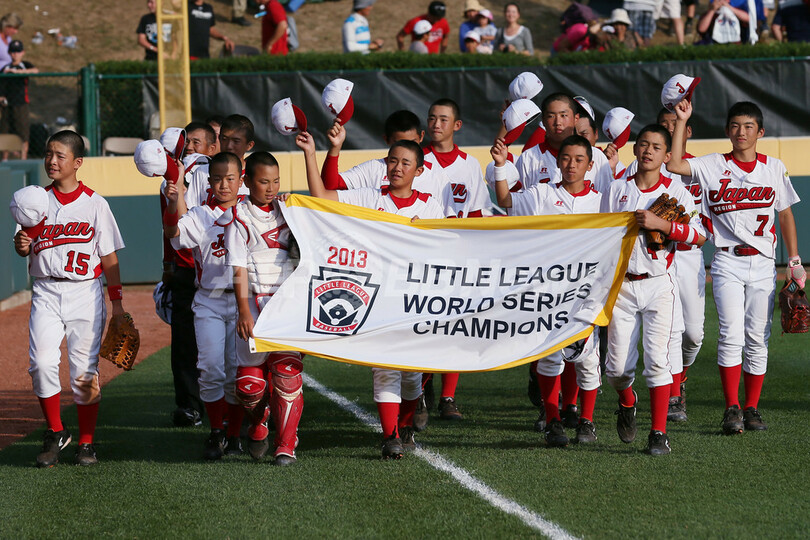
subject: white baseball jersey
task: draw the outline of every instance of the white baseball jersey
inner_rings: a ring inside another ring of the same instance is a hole
[[[537,184],[521,192],[511,193],[513,215],[520,216],[566,214],[600,213],[602,197],[587,180],[582,191],[574,194],[569,193],[563,186],[562,182]]]
[[[124,248],[124,243],[114,217],[106,200],[85,186],[80,182],[77,189],[67,194],[60,193],[51,185],[46,188],[49,198],[49,207],[45,225],[40,235],[32,241],[29,262],[29,272],[33,277],[42,278],[50,277],[80,281],[98,278],[103,273],[100,257],[105,256]]]
[[[217,219],[227,210],[215,204],[209,204],[192,208],[180,218],[178,223],[179,235],[171,239],[171,244],[176,250],[183,249],[192,249],[196,268],[196,283],[198,287],[209,290],[232,289],[232,269],[225,264],[225,256],[227,252],[224,241],[225,228],[217,224]]]
[[[703,234],[699,216],[691,197],[684,187],[677,181],[659,174],[659,183],[647,190],[640,190],[636,184],[634,175],[612,183],[609,191],[602,199],[602,212],[630,212],[640,209],[648,209],[661,194],[666,193],[671,197],[675,197],[684,206],[686,213],[691,215],[689,226],[695,228],[699,233]],[[650,277],[659,276],[665,274],[673,259],[675,251],[674,244],[665,249],[654,251],[648,248],[646,236],[643,231],[640,231],[635,243],[628,266],[627,272],[632,274],[641,275],[646,274]]]
[[[364,188],[352,190],[338,191],[339,201],[345,203],[390,213],[410,218],[417,217],[424,219],[444,219],[444,213],[435,199],[429,193],[422,193],[414,189],[411,196],[407,199],[395,197],[385,187],[381,189]]]
[[[291,232],[280,210],[278,201],[273,201],[267,208],[257,207],[248,199],[238,204],[220,218],[219,223],[226,225],[225,238],[225,245],[228,250],[226,257],[226,265],[246,268],[248,273],[249,289],[255,295],[269,295],[274,293],[282,283],[294,270],[288,251],[293,239]]]
[[[522,153],[515,164],[524,188],[530,187],[547,179],[554,183],[562,180],[557,161],[557,151],[544,142],[533,147]],[[585,174],[585,179],[591,183],[599,193],[607,193],[608,187],[614,179],[612,170],[605,154],[598,148],[592,146],[592,153],[593,167]]]
[[[209,182],[209,164],[203,162],[202,154],[193,154],[192,156],[199,156],[196,161],[187,166],[186,180],[187,184],[187,192],[185,199],[188,208],[207,205],[215,200]],[[243,183],[238,190],[238,195],[245,196],[249,195],[249,190]],[[244,178],[244,169],[241,174]]]
[[[484,183],[480,164],[476,158],[463,152],[455,144],[451,152],[440,153],[430,144],[424,148],[426,162],[441,168],[450,179],[452,191],[452,198],[451,203],[454,211],[453,216],[461,218],[465,217],[489,215],[489,210],[492,205],[488,192]]]
[[[715,153],[706,156],[688,159],[693,178],[699,183],[703,191],[703,209],[707,217],[707,227],[712,234],[715,246],[721,248],[744,244],[753,247],[772,260],[775,256],[776,237],[774,211],[779,212],[786,209],[800,200],[793,187],[784,164],[778,159],[758,153],[754,165],[737,162],[732,155]]]

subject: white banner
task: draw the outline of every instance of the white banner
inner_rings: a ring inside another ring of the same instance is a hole
[[[482,371],[509,368],[543,357],[589,335],[595,325],[607,325],[638,230],[632,213],[568,215],[541,217],[504,217],[415,221],[387,213],[293,194],[282,211],[301,249],[301,264],[268,303],[254,325],[253,351],[297,350],[318,356],[352,363],[410,371],[439,372]]]

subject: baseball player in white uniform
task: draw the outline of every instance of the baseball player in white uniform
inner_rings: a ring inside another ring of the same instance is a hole
[[[602,210],[608,212],[636,211],[636,220],[643,229],[660,231],[672,240],[666,248],[655,250],[651,248],[644,233],[639,234],[631,255],[626,275],[614,306],[608,330],[608,346],[605,372],[609,382],[618,392],[617,430],[621,440],[627,444],[635,440],[637,396],[632,387],[638,358],[637,341],[643,323],[644,374],[650,394],[652,424],[646,451],[653,455],[669,454],[671,450],[666,432],[667,412],[672,378],[668,350],[676,310],[674,282],[667,270],[674,256],[676,242],[702,245],[704,241],[699,216],[687,191],[678,183],[660,174],[660,165],[670,158],[671,137],[666,128],[653,124],[642,129],[633,149],[639,164],[637,173],[612,183],[609,193],[602,198]],[[680,201],[691,218],[688,225],[667,222],[646,209],[664,192]]]
[[[34,279],[29,327],[29,371],[47,423],[42,450],[35,461],[39,467],[51,467],[58,463],[60,453],[73,439],[62,423],[60,412],[60,343],[66,337],[71,386],[78,411],[79,443],[75,458],[76,464],[88,466],[98,464],[93,442],[99,403],[101,397],[98,373],[98,355],[106,318],[106,310],[100,276],[104,274],[114,317],[124,317],[119,267],[116,252],[125,246],[107,201],[77,180],[77,171],[81,167],[85,150],[82,138],[73,131],[61,131],[48,139],[44,163],[47,175],[53,182],[47,189],[47,213],[39,230],[19,230],[14,237],[15,249],[20,256],[29,257],[29,272]]]
[[[294,266],[290,254],[293,238],[279,207],[277,199],[280,183],[279,167],[276,159],[268,152],[256,152],[247,158],[245,180],[251,196],[221,217],[220,222],[225,227],[225,244],[228,250],[226,263],[232,268],[238,311],[236,352],[238,361],[236,388],[236,396],[250,414],[251,422],[248,432],[248,451],[255,460],[263,459],[269,449],[267,422],[271,414],[275,425],[274,464],[281,466],[293,465],[296,461],[297,433],[304,402],[302,391],[302,354],[294,352],[251,353],[247,339],[253,336],[252,329],[259,314],[284,280],[293,272]]]
[[[558,154],[558,166],[561,172],[561,182],[537,184],[523,191],[510,193],[506,176],[507,151],[503,139],[498,139],[491,151],[495,164],[494,171],[498,204],[503,207],[512,209],[514,215],[544,215],[586,213],[599,213],[601,204],[601,196],[584,177],[593,164],[591,143],[583,137],[574,135],[565,139],[560,146]],[[547,424],[545,428],[545,438],[550,447],[565,447],[569,441],[560,415],[559,396],[561,389],[561,377],[568,362],[574,362],[576,373],[576,382],[581,392],[582,407],[576,428],[576,443],[593,443],[597,440],[593,417],[597,390],[601,384],[598,333],[594,333],[581,344],[580,354],[567,356],[565,351],[560,351],[537,361],[536,367],[537,379],[544,405]]]
[[[423,151],[415,141],[401,140],[392,144],[387,157],[387,176],[390,184],[382,189],[364,188],[337,191],[326,189],[317,169],[314,141],[309,133],[301,133],[295,143],[304,151],[310,192],[313,196],[361,206],[410,218],[439,219],[444,217],[443,209],[431,195],[413,189],[414,179],[422,172],[424,159]],[[373,368],[374,399],[377,405],[383,432],[382,455],[383,459],[400,459],[404,452],[415,449],[414,434],[414,415],[421,393],[422,374],[377,368]]]
[[[776,241],[774,213],[778,214],[781,233],[789,258],[787,274],[803,288],[805,280],[805,272],[798,253],[796,228],[791,206],[799,201],[784,165],[780,160],[756,152],[757,141],[764,135],[762,112],[755,103],[739,102],[732,106],[727,115],[726,132],[731,141],[732,151],[727,154],[712,154],[697,158],[683,159],[686,122],[692,114],[692,105],[687,99],[674,106],[677,117],[674,133],[676,144],[668,169],[673,173],[692,177],[701,186],[707,227],[717,249],[711,265],[712,286],[719,318],[718,361],[726,406],[723,421],[723,432],[728,435],[768,429],[757,408],[767,367],[768,345],[775,292],[775,257]],[[738,393],[741,374],[745,385],[745,400],[741,411]]]
[[[200,394],[208,415],[211,431],[205,443],[203,457],[208,460],[219,460],[223,455],[241,455],[240,429],[243,411],[234,394],[234,384],[236,377],[236,322],[237,316],[236,299],[233,293],[232,271],[226,264],[225,229],[216,222],[221,216],[237,203],[241,177],[241,160],[234,154],[223,152],[211,159],[209,180],[213,200],[208,204],[186,209],[182,194],[182,183],[169,182],[164,192],[169,202],[164,217],[164,232],[175,249],[192,249],[197,271],[197,289],[192,306],[198,354],[197,358]],[[229,422],[227,433],[223,425],[226,414]]]

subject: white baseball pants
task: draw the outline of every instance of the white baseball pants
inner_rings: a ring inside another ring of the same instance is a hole
[[[235,295],[230,291],[199,289],[195,293],[192,309],[194,313],[194,326],[198,350],[197,365],[199,372],[199,388],[202,401],[210,403],[224,398],[228,403],[235,404],[234,388],[237,364],[236,353],[236,324],[238,317]]]
[[[379,368],[372,368],[373,381],[374,401],[378,403],[401,403],[402,400],[411,400],[419,398],[422,392],[422,374],[417,372],[408,372]]]
[[[683,366],[688,367],[693,364],[701,348],[704,335],[705,309],[705,290],[706,274],[702,252],[699,248],[686,251],[678,251],[675,256],[672,270],[675,276],[680,300],[683,310],[684,331],[682,337]]]
[[[581,389],[587,391],[594,390],[601,387],[599,345],[599,331],[594,331],[588,340],[581,355],[573,361],[576,372],[577,386]],[[564,356],[562,350],[537,360],[536,371],[539,375],[554,377],[561,375],[564,370]]]

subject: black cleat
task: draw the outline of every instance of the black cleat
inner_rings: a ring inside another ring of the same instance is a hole
[[[535,361],[529,364],[529,379],[527,389],[527,394],[531,402],[534,406],[542,408],[543,406],[543,401],[541,391],[538,384]]]
[[[572,404],[565,407],[560,413],[561,419],[565,428],[569,429],[573,429],[577,428],[579,422],[579,418],[577,406]]]
[[[646,453],[654,456],[667,455],[671,453],[671,450],[668,437],[666,433],[659,431],[651,431],[649,435],[647,448],[645,450]]]
[[[544,432],[546,425],[546,415],[544,407],[540,407],[539,417],[534,421],[534,430],[538,432]]]
[[[52,467],[59,462],[59,453],[70,443],[72,439],[68,430],[63,428],[60,432],[55,432],[50,429],[46,430],[43,437],[43,443],[41,452],[37,456],[36,461],[37,467],[46,468]]]
[[[265,439],[259,440],[248,439],[247,448],[250,455],[254,460],[259,461],[265,456],[269,449],[269,441],[267,437],[263,438]]]
[[[688,419],[685,408],[685,401],[679,396],[669,398],[667,418],[667,422],[674,422],[679,423],[686,422]]]
[[[462,420],[463,416],[456,406],[454,398],[448,397],[441,397],[438,407],[441,419],[448,420]]]
[[[419,397],[414,414],[414,429],[419,432],[423,431],[426,427],[428,423],[429,415],[424,393]]]
[[[767,426],[762,419],[761,415],[755,407],[746,407],[743,412],[744,428],[747,431],[758,431],[767,430]]]
[[[241,440],[239,436],[230,436],[226,438],[224,449],[224,454],[227,456],[238,456],[243,454],[244,452],[242,445]]]
[[[636,417],[636,405],[638,398],[636,393],[634,392],[635,401],[633,406],[629,407],[623,407],[620,400],[619,403],[619,408],[615,413],[617,416],[617,432],[621,441],[625,443],[629,443],[633,442],[637,434]]]
[[[744,425],[743,414],[738,405],[734,405],[725,410],[722,424],[722,428],[724,435],[733,435],[742,433],[744,429]]]
[[[579,444],[586,444],[596,442],[597,438],[595,427],[593,422],[580,418],[579,422],[576,429],[576,433],[575,442]]]
[[[192,408],[178,408],[173,411],[172,417],[173,424],[177,427],[190,427],[202,425],[202,419],[200,413],[196,410]]]
[[[391,459],[397,460],[402,458],[405,450],[403,449],[401,439],[395,435],[393,435],[383,440],[382,447],[382,457],[384,460]]]
[[[559,419],[554,419],[545,427],[545,439],[549,447],[564,447],[568,445],[569,439],[565,433],[565,429],[562,423]]]
[[[203,455],[204,459],[212,461],[221,459],[224,455],[225,449],[225,431],[221,429],[212,429],[208,438],[205,443]]]
[[[404,452],[412,452],[416,450],[415,435],[414,437],[415,432],[414,428],[409,426],[399,427],[399,432],[402,448]]]
[[[81,466],[92,466],[98,464],[97,456],[93,445],[85,443],[78,446],[75,456],[75,464]]]
[[[296,457],[285,454],[280,454],[275,456],[274,465],[283,467],[286,466],[294,465],[297,461]]]

